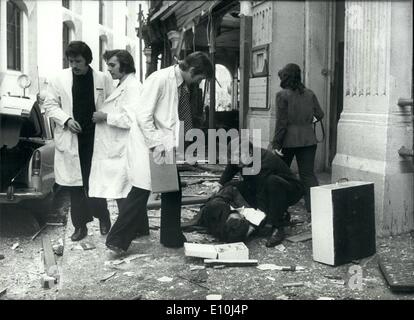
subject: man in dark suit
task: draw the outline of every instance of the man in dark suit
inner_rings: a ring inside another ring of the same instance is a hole
[[[273,229],[272,233],[266,243],[266,247],[273,247],[282,242],[285,237],[283,226],[284,224],[284,214],[288,207],[296,203],[304,195],[304,187],[300,180],[298,180],[283,160],[276,154],[270,151],[259,148],[253,151],[253,147],[250,143],[249,147],[250,159],[255,153],[261,155],[260,161],[261,167],[259,172],[254,175],[248,175],[244,173],[242,169],[253,165],[253,162],[249,163],[245,161],[245,157],[240,156],[239,164],[228,164],[220,179],[219,184],[223,186],[230,181],[237,173],[241,173],[244,182],[243,187],[239,189],[242,195],[250,205],[263,211],[266,215],[267,223],[272,225]],[[232,151],[233,155],[239,152],[238,150]],[[253,156],[253,161],[257,160]]]

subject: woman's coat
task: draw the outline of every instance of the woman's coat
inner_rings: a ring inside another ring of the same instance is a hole
[[[129,180],[128,175],[126,157],[126,145],[131,126],[134,121],[134,112],[139,109],[139,98],[142,87],[141,83],[137,79],[134,74],[130,74],[114,91],[104,102],[100,111],[107,113],[107,121],[96,123],[95,134],[94,151],[92,161],[91,171],[89,179],[89,197],[95,197],[111,199],[115,199],[126,198],[132,186]]]

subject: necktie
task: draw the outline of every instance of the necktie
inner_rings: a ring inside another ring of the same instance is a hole
[[[188,87],[187,87],[184,82],[180,87],[180,93],[178,109],[179,115],[179,119],[180,121],[184,121],[184,134],[189,130],[193,128],[192,114],[191,110],[190,99],[190,95]]]

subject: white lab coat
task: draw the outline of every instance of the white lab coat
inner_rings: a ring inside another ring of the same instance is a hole
[[[45,111],[47,116],[54,120],[56,124],[54,131],[55,152],[54,161],[54,170],[56,183],[63,186],[83,186],[78,149],[78,141],[77,134],[73,134],[64,124],[69,118],[73,118],[73,110],[72,91],[73,77],[71,68],[63,70],[54,77],[50,79],[44,104]],[[105,99],[109,96],[113,89],[113,82],[110,76],[98,71],[93,70],[95,104],[96,110],[99,111]]]
[[[163,144],[168,151],[178,146],[179,138],[178,94],[178,87],[183,81],[181,77],[177,78],[174,70],[179,66],[172,66],[153,73],[145,80],[140,98],[139,108],[135,113],[137,125],[132,126],[128,140],[127,155],[127,166],[131,183],[136,187],[147,190],[151,190],[151,179],[149,159],[149,149],[158,145]]]
[[[139,98],[142,86],[134,74],[130,74],[114,91],[104,102],[100,111],[107,113],[107,122],[96,123],[95,132],[94,150],[92,161],[91,171],[89,179],[89,196],[110,199],[115,199],[126,198],[132,186],[129,180],[128,175],[126,161],[126,145],[131,125],[135,121],[134,116],[135,110],[139,110]]]

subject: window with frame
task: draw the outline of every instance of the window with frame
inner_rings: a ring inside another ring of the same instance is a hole
[[[12,1],[8,0],[7,3],[7,68],[12,70],[21,71],[21,25],[22,21],[21,17],[22,13],[21,9]]]
[[[62,6],[68,9],[70,9],[70,0],[62,0]]]

